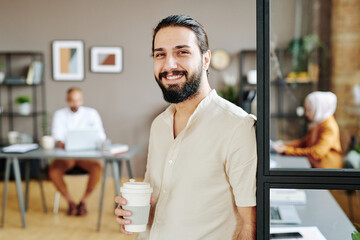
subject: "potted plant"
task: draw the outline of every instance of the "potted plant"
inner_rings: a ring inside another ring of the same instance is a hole
[[[309,78],[313,81],[317,81],[319,74],[318,56],[317,49],[321,49],[323,53],[322,56],[323,60],[326,53],[326,48],[323,42],[322,43],[318,36],[314,34],[304,36],[299,39],[293,39],[289,44],[288,48],[292,56],[293,72],[291,72],[288,77],[291,78],[295,78],[300,77]]]
[[[238,91],[235,85],[226,84],[225,87],[219,90],[218,91],[219,96],[220,96],[225,99],[235,104],[237,103]]]
[[[18,96],[15,100],[16,104],[18,104],[18,110],[21,115],[29,115],[31,111],[31,107],[30,103],[31,101],[29,96]]]

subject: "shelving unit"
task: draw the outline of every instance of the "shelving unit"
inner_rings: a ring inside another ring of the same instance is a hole
[[[276,73],[276,68],[274,69],[270,68],[274,73],[271,78],[270,87],[270,97],[271,101],[270,112],[270,121],[272,121],[270,133],[270,137],[273,139],[278,139],[289,140],[303,137],[305,135],[307,128],[307,121],[305,115],[298,116],[296,112],[296,108],[303,105],[305,97],[310,93],[317,90],[318,81],[313,81],[310,79],[291,79],[291,82],[286,78],[289,72],[292,71],[291,60],[291,56],[287,49],[288,48],[278,48],[275,52],[278,58],[280,71],[283,75],[281,79]]]
[[[21,122],[32,119],[32,137],[34,142],[39,142],[39,123],[46,112],[45,91],[44,70],[44,56],[42,52],[24,52],[19,51],[15,52],[0,52],[0,63],[5,63],[0,66],[6,65],[0,71],[5,72],[5,80],[0,85],[0,105],[3,110],[0,114],[0,146],[8,145],[7,134],[8,131],[16,131],[18,126],[16,126],[15,120],[21,119]],[[28,72],[31,65],[35,60],[43,64],[40,73],[40,81],[36,84],[28,84],[25,82],[10,82],[7,80],[16,78],[18,80],[23,79],[27,79]],[[31,106],[32,110],[29,115],[22,115],[17,112],[14,105],[14,99],[20,92],[23,96],[25,91],[31,98]],[[4,129],[6,121],[8,121],[7,131]]]
[[[270,124],[272,128],[270,131],[270,138],[275,139],[290,140],[303,137],[305,135],[307,128],[307,121],[305,115],[298,116],[295,109],[299,106],[303,106],[303,102],[307,94],[311,92],[316,90],[316,84],[312,83],[286,83],[280,84],[279,81],[281,80],[275,80],[271,83],[270,92],[271,103],[270,110],[270,121],[274,123]]]
[[[317,90],[317,82],[311,81],[300,81],[286,82],[285,78],[291,70],[291,56],[287,49],[288,48],[278,48],[275,51],[278,58],[280,70],[283,74],[283,79],[281,79],[275,74],[271,77],[270,90],[270,110],[272,125],[271,123],[270,137],[273,139],[292,139],[302,137],[306,131],[306,120],[305,116],[298,116],[296,113],[296,107],[302,106],[304,99],[308,93]],[[249,92],[250,91],[256,91],[256,85],[247,83],[247,73],[249,70],[256,69],[256,49],[246,49],[239,52],[239,72],[240,76],[239,87],[239,100],[238,105],[248,112],[250,112],[250,103],[244,100]]]
[[[248,49],[244,50],[241,50],[239,54],[239,76],[240,74],[239,88],[238,105],[242,107],[244,110],[249,111],[249,106],[247,102],[244,99],[249,91],[256,91],[256,85],[254,84],[249,84],[247,80],[247,72],[253,69],[256,69],[256,50],[254,49]]]

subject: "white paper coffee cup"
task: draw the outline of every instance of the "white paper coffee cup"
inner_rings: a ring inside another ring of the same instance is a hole
[[[127,200],[127,204],[122,206],[123,209],[128,210],[132,212],[132,216],[128,217],[124,217],[124,219],[131,219],[131,225],[125,225],[125,230],[129,232],[142,232],[146,231],[149,216],[150,206],[150,202],[151,194],[153,190],[149,183],[143,182],[137,182],[136,183],[134,179],[130,179],[130,181],[123,184],[123,185],[120,189],[122,196]]]
[[[43,149],[48,150],[54,149],[55,145],[55,139],[51,136],[44,136],[41,138],[41,142],[40,142]]]
[[[8,141],[10,145],[18,143],[18,139],[20,135],[20,133],[16,131],[11,131],[9,132],[8,133]]]

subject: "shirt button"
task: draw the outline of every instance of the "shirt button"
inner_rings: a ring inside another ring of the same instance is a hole
[[[172,164],[173,164],[173,160],[169,160],[169,163]]]
[[[161,222],[158,220],[154,221],[158,224]]]
[[[164,188],[163,193],[166,193],[166,190]]]

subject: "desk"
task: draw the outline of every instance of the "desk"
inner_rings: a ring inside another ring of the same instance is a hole
[[[311,168],[311,166],[307,158],[308,157],[298,156],[290,156],[275,154],[270,154],[271,168]]]
[[[296,208],[302,222],[298,225],[270,225],[275,227],[308,226],[317,226],[327,240],[351,239],[351,234],[355,229],[354,227],[341,208],[328,190],[317,190],[305,190],[307,199],[306,205],[297,205]],[[306,157],[300,157],[271,154],[270,158],[276,162],[276,168],[310,168],[310,165]]]
[[[101,159],[105,160],[100,201],[99,206],[99,213],[98,217],[97,230],[100,231],[102,210],[105,186],[109,165],[111,165],[115,184],[115,191],[116,195],[120,195],[120,182],[121,164],[124,160],[126,163],[130,178],[133,177],[130,160],[141,150],[141,147],[135,146],[130,146],[128,152],[116,156],[105,154],[100,151],[69,152],[62,149],[46,150],[41,149],[21,154],[11,153],[0,153],[0,158],[6,158],[6,165],[4,185],[1,226],[4,227],[4,220],[7,197],[7,190],[10,172],[10,166],[13,165],[13,168],[16,184],[19,206],[21,214],[22,226],[26,229],[25,208],[21,184],[21,177],[19,165],[19,159],[33,159],[56,158],[67,159],[65,158],[88,159]],[[26,184],[25,196],[28,192],[28,184]],[[27,175],[26,182],[28,183],[29,180]]]

